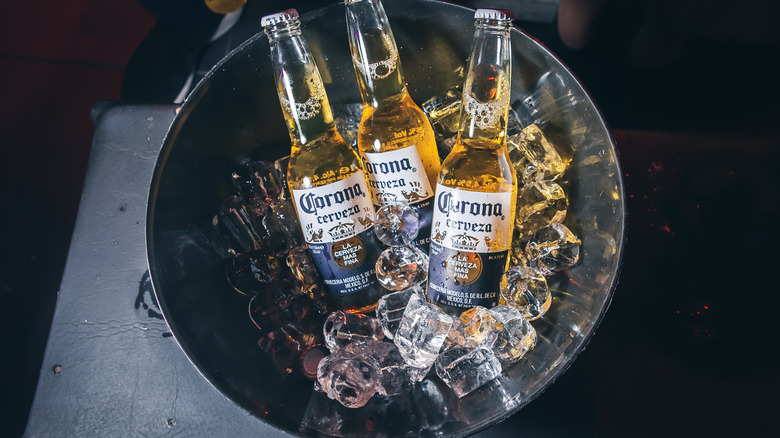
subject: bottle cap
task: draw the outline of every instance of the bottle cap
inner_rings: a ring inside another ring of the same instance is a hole
[[[265,27],[281,23],[290,21],[294,19],[298,19],[299,15],[296,9],[289,9],[284,11],[273,14],[267,15],[262,17],[260,21],[261,27]]]
[[[475,19],[482,19],[501,20],[510,21],[514,20],[514,16],[513,12],[509,10],[493,9],[476,9],[474,16]]]

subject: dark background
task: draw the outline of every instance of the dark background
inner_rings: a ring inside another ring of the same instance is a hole
[[[779,434],[780,376],[774,357],[778,342],[777,252],[780,247],[777,164],[780,157],[778,91],[780,40],[777,3],[771,0],[609,1],[589,0],[602,6],[585,45],[575,50],[563,44],[554,23],[516,22],[568,64],[600,107],[617,141],[626,184],[629,229],[622,274],[611,308],[586,351],[560,380],[520,414],[547,417],[556,424],[547,435],[578,436],[762,436]],[[204,46],[220,19],[196,0],[140,1],[34,0],[5,4],[0,19],[0,81],[4,103],[0,104],[1,186],[0,191],[0,352],[0,436],[21,436],[34,393],[78,204],[92,137],[91,107],[101,99],[121,99],[128,103],[172,102],[192,64],[207,69],[221,54]],[[292,6],[303,12],[332,1],[249,2],[272,13]],[[483,7],[488,1],[455,2]],[[503,7],[513,1],[493,2]]]

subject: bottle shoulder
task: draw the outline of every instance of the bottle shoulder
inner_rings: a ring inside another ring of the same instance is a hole
[[[358,147],[363,152],[381,152],[399,149],[413,144],[420,148],[428,148],[435,149],[435,138],[433,130],[425,114],[411,99],[410,98],[398,100],[392,104],[384,104],[376,106],[365,106],[358,130]]]
[[[288,182],[293,189],[317,187],[344,179],[363,169],[362,163],[354,149],[347,144],[336,130],[331,133],[327,133],[311,140],[304,145],[293,144],[288,169]]]
[[[446,186],[465,190],[485,192],[517,192],[517,180],[514,168],[509,158],[506,147],[502,147],[490,149],[483,149],[468,147],[461,144],[457,144],[442,164],[438,182]]]

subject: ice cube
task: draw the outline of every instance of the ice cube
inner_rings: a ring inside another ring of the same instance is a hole
[[[488,382],[496,378],[501,373],[501,365],[489,347],[481,346],[471,348],[459,346],[455,346],[442,352],[435,361],[436,374],[460,397],[464,396]]]
[[[294,250],[305,248],[305,242],[295,212],[287,207],[282,201],[276,200],[272,200],[269,205],[269,210],[262,223],[267,235],[266,241],[268,246],[272,248],[277,254],[282,254]]]
[[[526,246],[525,251],[530,265],[536,267],[545,275],[550,275],[554,273],[576,265],[579,260],[580,247],[581,243],[580,239],[571,232],[568,227],[560,223],[554,223],[539,230],[533,235]]]
[[[405,289],[417,284],[422,284],[427,280],[428,274],[428,266],[429,260],[427,255],[419,249],[413,246],[404,245],[400,246],[391,246],[385,249],[380,255],[375,265],[376,275],[377,279],[382,286],[388,290],[397,291]]]
[[[422,295],[424,294],[424,290],[419,285],[415,285],[405,290],[390,293],[382,296],[377,303],[376,314],[378,320],[379,320],[386,338],[393,340],[398,328],[407,304],[412,294],[416,293]]]
[[[318,366],[317,377],[315,381],[315,390],[326,393],[328,397],[339,402],[344,406],[350,408],[357,408],[365,405],[377,391],[378,372],[370,361],[364,360],[348,352],[340,350],[320,360]]]
[[[457,134],[459,127],[460,120],[461,102],[462,93],[459,85],[448,90],[443,94],[434,97],[421,104],[421,107],[426,114],[436,134],[442,136],[451,136]]]
[[[312,298],[319,298],[323,296],[325,290],[321,283],[321,278],[307,249],[300,248],[289,252],[285,259],[287,265],[293,275],[299,283],[300,290],[305,294]]]
[[[417,368],[427,368],[433,364],[445,340],[453,322],[452,317],[443,312],[439,307],[426,301],[420,294],[412,294],[405,310],[394,339],[394,341],[407,363]]]
[[[451,150],[454,144],[460,124],[461,100],[461,87],[458,86],[446,91],[443,95],[435,96],[422,104],[421,107],[426,114],[434,131],[440,159],[444,160]]]
[[[212,224],[220,237],[224,240],[226,245],[232,253],[236,254],[248,252],[260,249],[265,233],[261,223],[258,223],[253,220],[243,200],[240,196],[230,196],[223,203],[217,213],[212,220]]]
[[[362,314],[357,314],[341,311],[337,311],[330,314],[327,318],[323,326],[323,331],[326,345],[331,352],[335,352],[345,345],[358,340],[381,340],[385,337],[378,319]]]
[[[523,358],[536,345],[537,339],[536,330],[522,314],[519,310],[511,306],[503,305],[490,308],[490,315],[503,326],[492,344],[491,349],[502,365],[504,369]]]
[[[565,192],[557,183],[550,181],[535,181],[525,185],[520,191],[517,200],[515,223],[515,229],[520,239],[526,238],[539,229],[552,223],[560,223],[565,219],[568,207],[568,202]]]
[[[391,396],[411,392],[416,381],[421,379],[420,374],[426,371],[412,367],[406,363],[397,346],[389,342],[366,340],[351,343],[343,347],[344,351],[371,363],[378,372],[377,390],[380,394]]]
[[[393,201],[384,204],[376,212],[374,223],[374,230],[378,239],[386,245],[405,245],[409,244],[417,237],[419,229],[419,214],[406,203],[401,201]]]
[[[448,339],[459,346],[470,347],[475,347],[479,345],[491,345],[501,328],[500,324],[492,316],[490,312],[487,308],[480,306],[476,306],[463,312],[459,318],[455,320],[448,334]]]
[[[255,193],[263,197],[269,202],[278,198],[281,192],[281,187],[278,180],[277,174],[274,167],[274,163],[265,161],[253,161],[246,164],[247,171]]]
[[[521,133],[507,137],[507,147],[510,158],[520,179],[526,183],[538,180],[552,180],[557,178],[563,173],[567,166],[554,147],[548,142],[543,133],[534,123],[525,127]]]
[[[530,320],[536,320],[545,314],[551,305],[551,293],[546,279],[542,272],[535,268],[526,266],[514,266],[506,271],[501,278],[499,285],[501,296],[507,304],[519,310],[524,317]]]
[[[244,202],[250,215],[255,222],[259,223],[267,213],[268,209],[268,200],[264,193],[263,194],[257,193],[250,177],[233,171],[232,176],[233,183]]]

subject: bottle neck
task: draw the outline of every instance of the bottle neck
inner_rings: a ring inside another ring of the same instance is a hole
[[[401,98],[406,91],[406,87],[396,44],[384,8],[379,0],[345,0],[346,8],[346,19],[352,58],[362,99],[365,105],[377,107],[387,100],[396,100]]]
[[[510,21],[490,20],[478,20],[462,96],[462,106],[458,138],[461,143],[468,146],[493,149],[506,145],[506,134],[509,104],[511,93],[511,65]]]
[[[293,144],[304,147],[314,139],[336,129],[331,110],[322,79],[304,38],[302,37],[299,22],[295,20],[268,27],[265,31],[269,39],[271,55],[277,91],[288,130]]]

